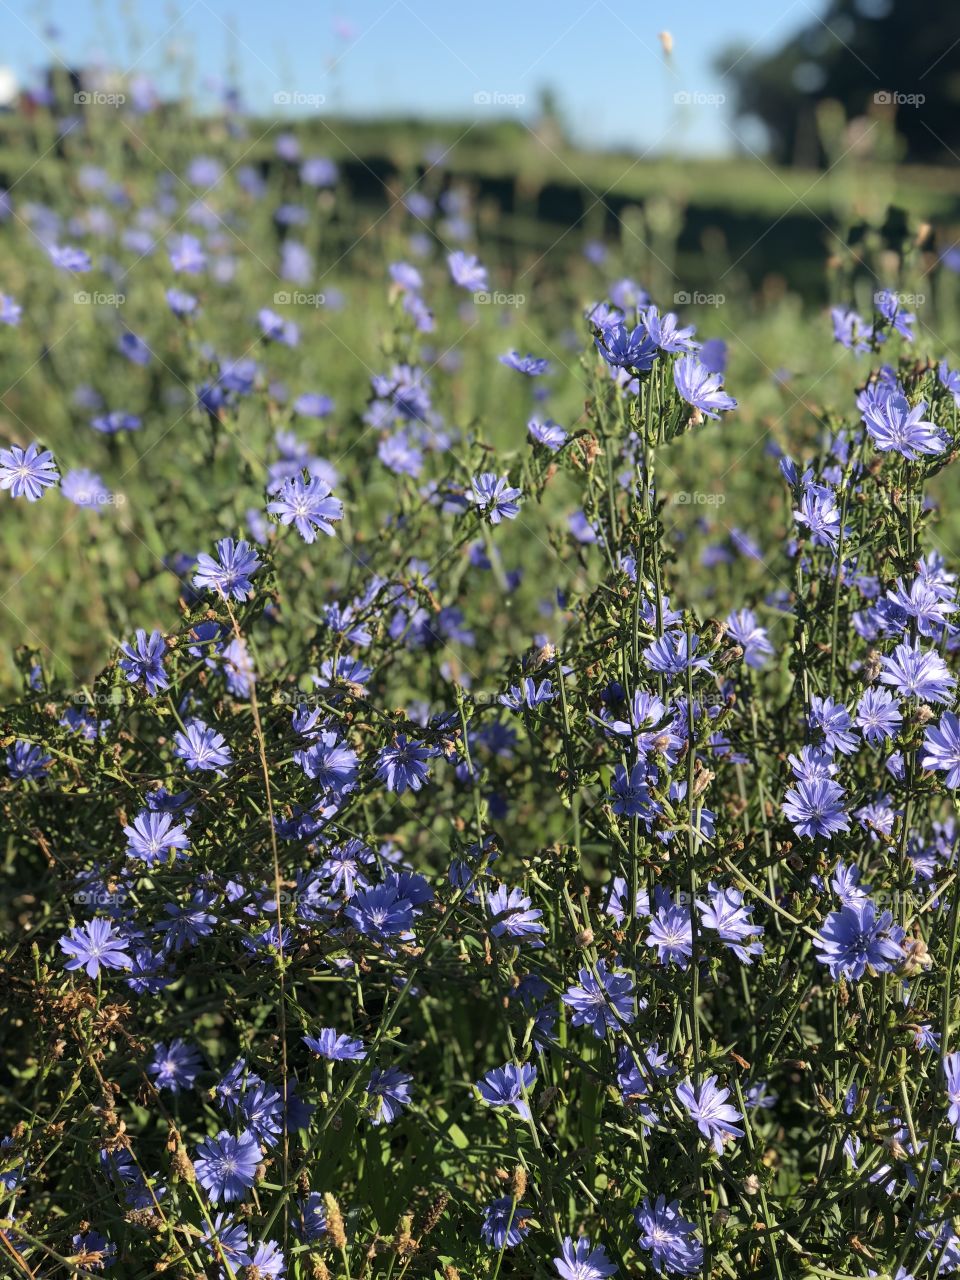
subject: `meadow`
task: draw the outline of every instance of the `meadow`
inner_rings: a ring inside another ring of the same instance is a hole
[[[956,789],[960,784],[955,481],[960,313],[951,180],[840,156],[825,181],[743,161],[700,207],[684,165],[583,158],[544,145],[537,164],[506,135],[460,144],[407,129],[375,139],[391,164],[375,164],[362,130],[140,109],[99,96],[0,128],[0,694],[0,1274],[13,1277],[466,1278],[668,1275],[921,1279],[960,1271],[956,1201],[960,1099]],[[817,259],[783,261],[775,227],[800,204]],[[542,215],[565,170],[588,212],[565,227]],[[507,211],[491,194],[499,164],[525,175],[526,205]]]

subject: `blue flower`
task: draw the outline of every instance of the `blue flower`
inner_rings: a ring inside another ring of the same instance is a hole
[[[717,1154],[722,1154],[725,1142],[744,1136],[744,1130],[736,1124],[744,1118],[727,1100],[730,1094],[730,1089],[717,1089],[717,1076],[713,1075],[696,1085],[689,1078],[680,1084],[676,1091],[677,1097],[704,1137],[711,1142]]]
[[[133,363],[144,367],[150,363],[152,356],[150,349],[144,340],[134,333],[127,331],[121,335],[117,344],[119,352]]]
[[[521,357],[517,351],[513,350],[500,357],[500,363],[505,365],[521,373],[531,377],[539,376],[548,371],[549,367],[548,359],[535,357],[530,354]]]
[[[174,239],[171,243],[169,250],[170,263],[175,271],[190,274],[197,274],[203,271],[206,265],[206,255],[200,242],[194,235],[184,234]]]
[[[132,826],[127,826],[123,829],[128,841],[126,853],[130,856],[140,859],[150,867],[160,863],[171,863],[179,857],[179,852],[189,847],[190,842],[184,826],[174,824],[173,818],[169,813],[143,810],[135,818]]]
[[[826,748],[832,752],[837,751],[846,755],[854,753],[859,747],[855,735],[851,732],[852,722],[847,708],[841,703],[835,703],[833,699],[812,695],[809,722],[811,728],[819,730],[823,735]]]
[[[419,791],[429,776],[428,760],[436,754],[435,750],[413,740],[408,741],[406,735],[398,734],[394,743],[383,748],[377,758],[377,776],[386,782],[388,790],[401,794],[408,790]]]
[[[766,629],[758,624],[755,613],[750,608],[729,613],[726,620],[727,631],[744,650],[744,660],[746,665],[754,669],[760,669],[766,665],[766,658],[775,652],[769,641]]]
[[[54,245],[49,248],[50,259],[58,268],[74,273],[85,273],[91,269],[92,263],[90,256],[86,251],[73,246],[60,246]]]
[[[655,1271],[683,1275],[693,1275],[701,1270],[703,1263],[703,1247],[696,1234],[696,1226],[680,1216],[678,1200],[667,1203],[665,1196],[659,1195],[653,1203],[647,1197],[633,1214],[639,1231],[639,1247],[652,1255],[651,1262]]]
[[[391,1123],[411,1101],[410,1088],[413,1077],[395,1068],[374,1068],[366,1088],[366,1094],[371,1106],[370,1122],[377,1127],[382,1123]]]
[[[768,1089],[767,1081],[760,1081],[748,1087],[744,1099],[745,1110],[751,1111],[759,1109],[766,1110],[774,1109],[778,1095]]]
[[[657,1079],[666,1078],[675,1073],[676,1068],[669,1060],[665,1052],[660,1051],[658,1043],[654,1041],[637,1052],[628,1044],[621,1045],[617,1052],[617,1081],[623,1105],[632,1108],[636,1106],[638,1116],[644,1124],[656,1123],[655,1113],[644,1101],[650,1090],[650,1081]]]
[[[763,947],[755,936],[763,933],[763,928],[755,924],[750,918],[753,908],[743,905],[743,892],[733,887],[719,887],[711,881],[708,886],[709,902],[697,899],[697,904],[701,911],[701,924],[704,928],[716,931],[721,939],[738,957],[745,964],[751,963],[751,957],[762,953]]]
[[[99,415],[91,419],[90,425],[102,434],[111,435],[117,434],[121,431],[134,431],[139,429],[141,425],[141,417],[118,410],[114,410],[104,415]]]
[[[915,460],[920,455],[942,453],[947,442],[946,434],[932,422],[922,418],[927,404],[922,400],[913,408],[902,394],[896,392],[868,405],[862,416],[869,435],[879,451],[894,451],[909,460]]]
[[[295,752],[293,758],[309,778],[317,780],[322,789],[340,796],[351,790],[357,778],[359,763],[356,753],[349,745],[341,741],[335,731],[329,730],[318,734],[307,749]]]
[[[814,546],[823,546],[836,550],[841,527],[840,513],[833,490],[826,486],[809,483],[805,485],[801,499],[801,506],[793,512],[796,522],[808,527]]]
[[[614,368],[642,372],[650,370],[660,354],[656,344],[652,341],[646,328],[639,324],[632,329],[620,322],[613,326],[604,328],[602,332],[595,340],[597,348],[607,363]]]
[[[95,741],[105,734],[112,721],[108,719],[98,720],[91,708],[87,707],[68,707],[59,723],[80,735],[84,741]]]
[[[960,407],[960,371],[950,369],[946,360],[941,360],[938,369],[938,381],[951,395],[956,406]]]
[[[880,746],[899,731],[902,721],[899,705],[888,689],[871,687],[866,690],[858,703],[855,718],[865,740],[873,746]]]
[[[914,1030],[915,1036],[915,1043],[918,1050],[940,1052],[940,1033],[934,1031],[932,1025],[927,1022],[916,1026]]]
[[[659,961],[663,964],[675,962],[682,968],[686,968],[687,962],[692,953],[692,929],[689,911],[686,907],[668,901],[660,906],[651,921],[645,945],[657,948]]]
[[[331,893],[343,893],[348,897],[352,896],[358,885],[362,888],[370,887],[365,875],[365,869],[375,861],[375,854],[358,839],[352,838],[341,848],[336,847],[331,850],[321,865],[322,874],[328,878],[328,886]]]
[[[261,1151],[255,1134],[245,1129],[237,1138],[222,1130],[215,1138],[209,1137],[200,1144],[193,1161],[197,1179],[214,1203],[241,1199],[254,1182],[257,1168],[261,1160]]]
[[[166,952],[175,952],[193,944],[212,933],[218,917],[205,909],[215,901],[215,891],[197,890],[186,903],[181,904],[169,902],[163,906],[164,917],[157,926],[157,930],[163,937],[163,945]]]
[[[940,655],[933,648],[925,652],[918,646],[901,643],[896,646],[893,656],[884,656],[881,660],[882,668],[880,679],[883,684],[894,686],[901,697],[943,703],[950,701],[956,682]]]
[[[448,255],[447,262],[451,277],[455,284],[471,292],[485,292],[488,288],[487,270],[479,262],[475,255],[470,255],[460,250],[455,250]]]
[[[166,290],[165,296],[167,303],[174,315],[182,317],[192,314],[197,310],[198,304],[196,297],[184,291],[172,288]]]
[[[569,988],[562,996],[562,1001],[573,1010],[572,1021],[574,1026],[589,1026],[597,1038],[603,1038],[608,1031],[616,1032],[635,1020],[633,980],[629,974],[608,972],[606,961],[602,959],[597,961],[595,974],[588,968],[581,968],[578,974],[580,985]]]
[[[327,1229],[327,1223],[322,1194],[316,1192],[312,1192],[303,1199],[297,1202],[297,1208],[292,1220],[293,1228],[302,1239],[309,1242],[314,1242],[321,1238]]]
[[[635,690],[630,699],[627,719],[615,719],[604,709],[603,717],[611,731],[622,737],[633,737],[638,754],[645,758],[652,754],[660,754],[671,764],[676,762],[676,754],[685,740],[677,734],[666,707],[659,697],[645,690]]]
[[[693,656],[699,644],[699,636],[693,636],[690,642],[686,633],[674,633],[668,632],[642,649],[642,655],[649,669],[664,675],[677,676],[689,669],[710,671],[709,662],[706,658]]]
[[[874,304],[878,312],[887,325],[891,327],[909,341],[915,340],[911,325],[917,320],[914,315],[901,308],[899,295],[891,290],[884,289],[878,291],[874,296]]]
[[[279,1090],[272,1085],[261,1080],[246,1090],[240,1100],[239,1109],[245,1121],[258,1140],[268,1146],[275,1146],[284,1126],[284,1100]]]
[[[723,376],[712,372],[700,362],[696,355],[688,354],[677,360],[673,367],[673,375],[676,388],[682,398],[707,417],[718,419],[721,412],[726,412],[737,408],[737,401],[722,389]]]
[[[45,754],[39,746],[19,738],[8,751],[6,755],[6,764],[12,781],[38,780],[46,775],[52,757]]]
[[[722,339],[708,339],[702,345],[699,352],[700,362],[712,373],[722,374],[726,372],[727,362],[727,343]]]
[[[304,184],[317,188],[332,187],[336,185],[339,175],[339,170],[337,165],[331,158],[320,156],[306,158],[303,162],[300,169],[300,177]]]
[[[534,417],[527,424],[528,433],[533,442],[546,448],[551,452],[557,452],[565,444],[569,437],[566,431],[552,419],[547,419],[544,423]]]
[[[255,681],[255,673],[252,657],[243,638],[235,635],[223,650],[223,670],[228,690],[235,698],[245,698],[249,696],[251,687]]]
[[[245,1059],[240,1058],[227,1070],[214,1087],[214,1093],[218,1102],[232,1116],[239,1105],[241,1097],[247,1088],[261,1082],[261,1078],[257,1073],[247,1070]]]
[[[191,1089],[202,1066],[200,1055],[195,1047],[187,1044],[182,1038],[176,1038],[168,1045],[161,1043],[154,1044],[154,1058],[147,1071],[154,1077],[157,1089],[168,1088],[175,1094],[182,1088]]]
[[[158,691],[169,688],[169,680],[164,669],[163,661],[166,650],[163,634],[155,629],[148,638],[145,629],[137,629],[134,643],[124,643],[120,649],[123,655],[119,662],[120,668],[125,672],[127,680],[132,683],[143,679],[149,696],[155,696]]]
[[[419,292],[423,287],[423,279],[421,273],[416,267],[409,263],[400,261],[389,264],[388,271],[391,279],[401,290]]]
[[[545,679],[538,685],[534,677],[524,677],[519,685],[511,686],[507,693],[499,695],[497,700],[501,705],[518,712],[524,705],[531,710],[540,705],[551,702],[556,696],[550,679]]]
[[[87,469],[69,470],[63,477],[60,488],[62,496],[78,506],[97,509],[113,501],[113,496],[98,474]]]
[[[339,1033],[334,1028],[322,1028],[316,1037],[304,1036],[302,1041],[317,1055],[332,1061],[363,1061],[368,1053],[361,1040]]]
[[[298,327],[294,322],[286,320],[267,308],[263,308],[258,313],[258,322],[260,326],[261,332],[266,339],[291,347],[298,346],[299,332]]]
[[[533,939],[533,945],[542,946],[535,936],[546,933],[546,927],[540,922],[543,914],[540,909],[531,909],[531,899],[524,895],[520,888],[507,889],[506,885],[501,884],[486,897],[487,911],[493,922],[490,927],[491,936],[500,938],[505,935],[524,940]]]
[[[331,487],[318,477],[312,477],[306,483],[301,475],[287,480],[283,485],[277,498],[267,504],[267,512],[278,516],[283,525],[294,523],[300,535],[307,544],[314,543],[317,529],[331,537],[335,533],[333,522],[343,520],[343,503],[331,495]]]
[[[830,309],[834,332],[834,340],[859,354],[869,351],[874,335],[874,330],[859,314],[851,309],[836,306]]]
[[[624,277],[614,281],[609,290],[609,296],[614,306],[624,309],[634,308],[639,310],[650,304],[649,294],[637,282],[630,278]]]
[[[624,816],[642,819],[649,829],[652,821],[662,807],[650,796],[648,767],[643,759],[632,765],[629,774],[623,765],[617,764],[611,790],[612,809],[614,813]]]
[[[467,501],[474,503],[481,512],[487,513],[491,524],[496,526],[504,518],[515,519],[520,509],[518,499],[522,498],[522,491],[509,485],[507,477],[498,477],[495,473],[487,472],[471,477],[471,491],[466,494]]]
[[[286,1262],[279,1243],[273,1241],[264,1241],[253,1244],[247,1255],[245,1274],[258,1277],[262,1280],[281,1280],[285,1274]]]
[[[116,1260],[117,1246],[95,1230],[89,1230],[84,1233],[79,1233],[72,1236],[71,1245],[73,1260],[84,1268],[101,1270],[111,1267]]]
[[[509,1063],[489,1071],[476,1085],[483,1101],[494,1107],[512,1106],[523,1120],[529,1120],[533,1117],[526,1097],[534,1086],[537,1075],[536,1068],[529,1064],[518,1065]]]
[[[592,1248],[590,1239],[582,1236],[575,1241],[567,1235],[561,1245],[561,1256],[553,1259],[554,1265],[561,1280],[604,1280],[618,1271],[618,1266],[610,1261],[603,1246]]]
[[[82,926],[74,926],[68,934],[59,939],[59,944],[64,953],[70,957],[65,963],[66,970],[84,969],[90,978],[98,978],[101,968],[112,969],[130,969],[132,962],[126,950],[129,944],[117,931],[111,922],[100,918],[94,918]]]
[[[672,354],[693,351],[698,345],[693,338],[695,331],[693,326],[681,328],[675,313],[669,312],[661,317],[656,305],[650,305],[642,313],[643,323],[652,341],[659,349]]]
[[[0,293],[0,322],[12,327],[18,326],[22,315],[22,308],[11,296]]]
[[[408,898],[400,895],[396,879],[387,883],[359,891],[352,896],[345,910],[345,915],[359,933],[380,940],[409,932],[413,922],[413,905]]]
[[[200,589],[212,589],[222,596],[242,601],[253,591],[251,579],[262,566],[257,554],[244,539],[234,542],[233,538],[227,536],[216,543],[217,560],[204,553],[199,554],[193,585]]]
[[[849,821],[844,810],[844,792],[842,787],[831,779],[798,779],[796,786],[787,790],[783,804],[783,813],[792,822],[798,834],[812,838],[819,836],[828,837],[839,831],[849,830]]]
[[[486,1244],[498,1250],[508,1247],[515,1247],[529,1232],[527,1221],[532,1215],[532,1211],[527,1207],[519,1204],[510,1196],[498,1198],[485,1208],[481,1234]]]
[[[947,619],[957,610],[952,587],[926,577],[921,573],[907,589],[901,578],[897,580],[896,589],[887,593],[887,600],[907,619],[915,619],[919,633],[929,638],[939,639],[945,631],[951,632],[955,630]]]
[[[955,1126],[955,1136],[960,1139],[960,1053],[955,1052],[946,1055],[943,1060],[943,1066],[946,1090],[949,1102],[948,1117],[949,1122]]]
[[[317,393],[305,393],[297,397],[293,404],[294,412],[302,416],[319,419],[329,416],[334,410],[334,402],[329,396]]]
[[[41,449],[35,441],[25,449],[15,444],[8,449],[0,449],[0,490],[9,490],[12,498],[25,497],[28,502],[35,502],[42,497],[46,489],[56,485],[59,475],[52,452]]]
[[[891,972],[900,966],[905,957],[901,944],[905,931],[894,924],[891,912],[885,911],[878,916],[873,901],[868,898],[861,898],[828,915],[815,942],[818,960],[828,967],[834,980],[844,977],[857,981],[862,978],[868,966],[877,973]]]
[[[220,771],[231,764],[233,759],[232,752],[222,735],[198,719],[189,722],[183,731],[177,731],[174,740],[174,750],[176,755],[184,760],[188,771]]]
[[[922,768],[946,772],[945,785],[952,790],[960,787],[960,720],[957,715],[951,712],[945,712],[938,725],[927,725],[923,745],[924,756],[921,761]]]

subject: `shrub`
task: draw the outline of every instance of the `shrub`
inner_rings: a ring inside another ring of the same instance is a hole
[[[763,588],[723,618],[693,612],[673,535],[673,508],[711,495],[671,492],[672,450],[681,437],[719,430],[735,403],[689,328],[641,300],[590,310],[582,365],[587,409],[572,428],[537,420],[523,453],[501,458],[471,429],[444,435],[434,384],[416,358],[420,291],[408,269],[393,274],[419,303],[397,317],[392,370],[374,376],[366,420],[397,477],[395,507],[379,512],[376,536],[353,527],[363,476],[342,481],[293,436],[280,436],[280,459],[250,467],[265,491],[244,522],[227,499],[219,538],[179,561],[179,615],[131,630],[87,687],[72,688],[24,650],[24,692],[3,711],[7,777],[0,788],[10,865],[3,1032],[7,1130],[0,1169],[6,1196],[0,1239],[12,1275],[90,1274],[115,1263],[123,1276],[443,1276],[664,1274],[734,1276],[928,1275],[960,1268],[952,1211],[960,1080],[955,1040],[958,907],[954,798],[960,775],[955,659],[956,577],[941,556],[927,485],[954,456],[958,375],[913,358],[911,317],[887,297],[871,323],[838,312],[837,335],[847,345],[896,355],[863,383],[852,420],[838,418],[802,463],[781,456],[784,545],[762,556]],[[511,647],[512,580],[499,543],[513,529],[531,544],[557,491],[576,494],[570,572],[534,642]],[[270,417],[272,391],[256,371],[224,360],[197,393],[198,448],[214,462],[242,412]],[[63,468],[33,443],[0,453],[0,481],[18,504],[50,503]],[[540,378],[545,358],[511,352],[503,378]],[[299,334],[268,311],[258,322],[270,342],[294,346]],[[203,257],[201,244],[182,241],[176,262]]]

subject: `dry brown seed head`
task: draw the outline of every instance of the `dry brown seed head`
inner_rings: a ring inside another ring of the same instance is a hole
[[[328,1192],[323,1196],[327,1218],[327,1231],[334,1246],[341,1249],[345,1247],[347,1240],[342,1213],[339,1205],[333,1194]]]

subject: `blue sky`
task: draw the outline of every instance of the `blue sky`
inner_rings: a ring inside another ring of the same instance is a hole
[[[189,69],[190,83],[207,87],[233,73],[251,111],[273,114],[275,94],[290,95],[290,113],[321,109],[360,115],[401,113],[469,120],[518,113],[529,122],[535,118],[538,93],[546,85],[554,89],[571,129],[581,142],[646,150],[723,151],[733,148],[731,106],[717,100],[731,89],[712,64],[733,43],[767,50],[815,18],[821,0],[676,0],[671,4],[632,0],[348,0],[338,5],[327,0],[79,0],[52,0],[28,5],[0,0],[0,58],[24,84],[54,53],[73,65],[96,60],[151,75],[167,93],[183,82],[170,70],[174,60]],[[673,67],[666,66],[657,35],[666,27],[674,37]],[[692,104],[679,111],[674,97],[690,93]],[[477,95],[490,94],[492,105],[474,101]]]

